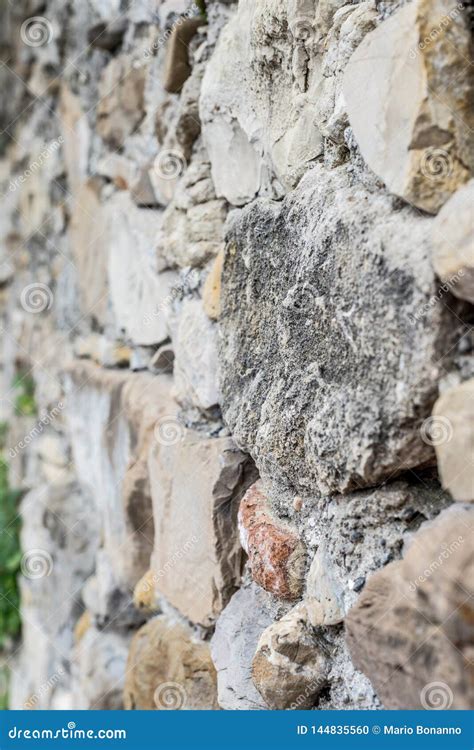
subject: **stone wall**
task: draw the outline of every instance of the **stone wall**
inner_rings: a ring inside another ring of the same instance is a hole
[[[9,699],[11,708],[156,709],[468,708],[474,705],[473,505],[474,495],[474,320],[472,7],[449,0],[365,0],[211,0],[191,6],[188,0],[27,0],[3,6],[0,182],[3,196],[0,224],[1,418],[8,429],[3,451],[10,468],[10,484],[21,489],[21,637],[4,656],[11,673]],[[29,410],[17,401],[31,381]]]

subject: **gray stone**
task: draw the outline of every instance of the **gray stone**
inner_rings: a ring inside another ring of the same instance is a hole
[[[176,328],[172,333],[172,337],[175,356],[174,366],[175,396],[180,403],[186,406],[193,406],[205,411],[220,403],[220,393],[218,385],[217,329],[214,323],[209,320],[203,308],[201,300],[186,298],[183,302],[180,310]]]
[[[117,580],[109,558],[105,550],[101,549],[97,554],[94,575],[87,580],[82,591],[82,599],[95,627],[102,630],[106,627],[115,631],[126,631],[142,624],[144,620],[142,614],[135,609],[130,591],[123,588]]]
[[[174,351],[171,345],[165,344],[158,348],[158,349],[152,358],[149,365],[149,369],[156,374],[163,374],[167,373],[169,374],[173,372],[174,356]]]
[[[12,677],[10,708],[50,709],[58,691],[70,688],[70,653],[73,643],[73,630],[78,614],[81,610],[81,587],[93,570],[95,554],[99,543],[99,534],[94,518],[93,500],[89,493],[81,491],[77,483],[39,486],[24,497],[20,510],[23,522],[21,536],[22,556],[22,575],[20,579],[22,622],[22,643]]]
[[[99,100],[97,104],[97,132],[111,149],[116,150],[123,146],[127,138],[135,129],[143,117],[144,111],[144,91],[146,70],[144,64],[134,64],[129,56],[123,55],[112,59],[102,72],[99,88]]]
[[[170,382],[168,376],[153,376],[149,373],[134,373],[103,370],[89,363],[80,363],[71,368],[66,375],[68,422],[75,465],[80,482],[89,487],[95,499],[97,516],[103,529],[103,544],[119,587],[131,593],[136,583],[148,569],[153,542],[153,523],[147,463],[149,446],[153,439],[155,424],[166,415],[172,415],[176,407],[170,397]]]
[[[168,270],[158,275],[154,258],[154,243],[161,221],[160,215],[155,211],[137,208],[127,193],[120,193],[108,204],[106,221],[107,223],[105,240],[108,257],[108,276],[112,306],[118,331],[131,339],[134,344],[147,345],[159,343],[166,339],[168,335],[165,314],[166,306],[172,297],[172,290],[177,276]]]
[[[358,592],[376,571],[388,563],[400,557],[406,534],[415,530],[425,521],[432,518],[449,505],[451,500],[435,480],[425,477],[422,484],[402,482],[394,482],[382,487],[331,498],[308,498],[305,516],[300,521],[302,536],[308,547],[317,546],[317,551],[307,575],[304,602],[307,607],[309,619],[314,626],[334,625],[343,620],[358,596]]]
[[[252,661],[261,633],[272,623],[277,616],[272,597],[254,583],[236,592],[217,621],[214,635],[211,640],[211,654],[217,670],[218,698],[220,707],[226,710],[265,710],[267,706],[253,684],[251,671]]]
[[[73,660],[72,686],[74,698],[74,706],[79,710],[118,710],[123,708],[123,694],[126,666],[131,636],[112,632],[100,631],[93,627],[88,629],[74,649]]]
[[[388,196],[368,193],[360,186],[351,186],[345,167],[329,171],[317,166],[281,204],[260,200],[236,214],[228,236],[221,288],[220,346],[222,405],[224,417],[239,444],[252,455],[262,473],[284,482],[298,492],[316,485],[322,493],[348,490],[377,482],[399,471],[431,461],[432,449],[418,431],[434,400],[440,369],[449,369],[452,356],[451,343],[456,332],[456,319],[442,303],[429,304],[437,286],[430,261],[427,237],[427,220],[404,209],[393,212]]]
[[[332,574],[331,566],[325,548],[324,541],[319,547],[308,572],[305,602],[307,603],[309,612],[316,606],[315,616],[309,618],[313,625],[329,625],[336,624],[342,621],[344,617],[343,596],[343,589],[341,585]]]

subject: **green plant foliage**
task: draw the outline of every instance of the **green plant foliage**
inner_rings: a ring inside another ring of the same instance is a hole
[[[9,709],[8,700],[9,672],[8,667],[4,665],[0,667],[0,710],[5,710]]]
[[[205,0],[195,0],[195,3],[199,9],[200,13],[204,16],[207,17],[206,6],[206,4]]]
[[[20,372],[13,378],[13,387],[16,393],[15,400],[15,413],[20,416],[33,416],[37,414],[37,408],[34,395],[35,389],[35,384],[33,378],[29,374]]]
[[[8,463],[1,456],[0,461],[0,649],[4,648],[14,638],[19,634],[21,625],[19,613],[20,599],[17,578],[20,571],[21,555],[19,536],[20,528],[20,519],[18,513],[18,503],[22,493],[9,487]]]
[[[0,421],[0,450],[3,450],[5,447],[6,440],[9,428],[9,427],[8,423],[4,421]]]

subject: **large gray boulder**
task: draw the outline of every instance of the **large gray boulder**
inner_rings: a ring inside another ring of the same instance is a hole
[[[220,348],[223,414],[239,445],[252,454],[261,472],[302,492],[315,486],[325,494],[374,484],[398,472],[433,460],[433,448],[419,430],[436,397],[438,374],[450,364],[451,337],[457,321],[445,305],[447,297],[436,298],[437,284],[430,262],[429,220],[405,207],[395,211],[392,199],[385,193],[372,194],[359,184],[353,184],[345,167],[329,171],[318,165],[304,178],[297,189],[280,204],[261,198],[235,214],[229,232],[222,281],[222,312],[220,322]]]

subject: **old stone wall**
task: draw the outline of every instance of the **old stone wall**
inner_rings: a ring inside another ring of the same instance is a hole
[[[6,598],[21,615],[21,632],[2,640],[10,708],[155,709],[469,708],[474,705],[474,508],[474,241],[474,106],[471,6],[451,0],[238,0],[133,0],[27,0],[2,4],[2,58],[0,270],[2,452],[10,489],[20,489],[21,547],[16,564],[20,602]],[[16,518],[0,528],[4,541],[16,525]]]

